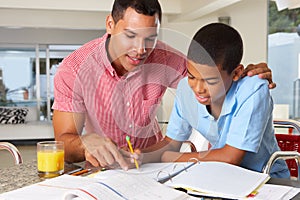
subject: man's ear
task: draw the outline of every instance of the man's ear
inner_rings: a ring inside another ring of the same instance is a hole
[[[108,15],[106,18],[106,32],[109,34],[111,34],[113,29],[115,25],[112,15]]]
[[[237,66],[233,72],[232,71],[233,75],[233,81],[238,81],[243,73],[244,71],[244,67],[241,63],[239,66],[238,64],[238,68]]]

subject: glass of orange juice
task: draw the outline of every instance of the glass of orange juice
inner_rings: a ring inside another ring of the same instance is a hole
[[[50,178],[58,176],[64,173],[64,143],[61,141],[43,141],[37,143],[37,165],[39,177],[44,178]]]

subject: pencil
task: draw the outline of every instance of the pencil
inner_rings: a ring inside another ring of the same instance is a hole
[[[83,168],[81,167],[76,169],[75,169],[66,173],[66,174],[70,174],[69,175],[77,172],[83,170]]]
[[[131,153],[134,153],[130,140],[130,137],[128,136],[126,136],[126,140],[127,142]],[[136,159],[134,159],[134,162],[137,169],[139,169],[139,167],[138,163]]]
[[[82,170],[81,170],[71,174],[72,176],[76,176],[81,175],[90,171],[92,170],[90,169],[84,169]]]

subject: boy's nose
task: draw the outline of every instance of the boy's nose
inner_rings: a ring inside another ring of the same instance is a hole
[[[195,92],[199,94],[206,92],[205,91],[205,86],[203,82],[199,81],[197,81],[194,88],[195,88]]]

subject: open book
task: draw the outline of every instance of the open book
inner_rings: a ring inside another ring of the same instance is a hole
[[[233,199],[241,199],[245,198],[262,185],[269,180],[269,176],[270,175],[253,171],[237,166],[222,162],[202,162],[196,164],[192,166],[186,171],[182,172],[164,184],[174,188],[181,188],[186,189],[188,193],[201,196],[219,197]]]
[[[155,200],[153,199],[162,200],[173,200],[190,199],[189,195],[185,193],[166,186],[146,176],[122,173],[118,173],[108,179],[99,180],[94,178],[66,175],[64,175],[54,178],[46,180],[42,182],[25,187],[12,191],[6,193],[0,194],[0,199],[11,200],[9,199],[18,200],[41,200],[39,199],[48,200],[58,199],[67,200],[95,200],[99,199],[112,200]]]

